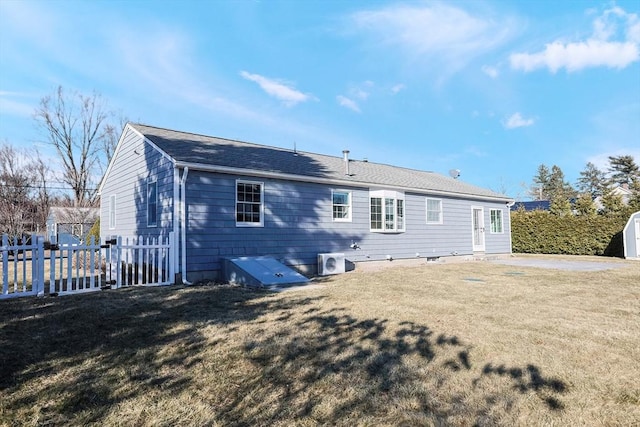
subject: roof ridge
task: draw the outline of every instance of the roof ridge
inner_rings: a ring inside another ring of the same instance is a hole
[[[145,123],[129,123],[134,126],[142,126],[181,134],[192,135],[205,138],[222,140],[226,141],[239,143],[274,149],[295,153],[311,154],[339,158],[341,157],[328,154],[317,153],[309,151],[299,150],[298,149],[294,150],[289,148],[279,147],[274,145],[270,145],[225,137],[209,135],[205,135],[205,134],[187,131],[181,131],[173,129],[144,124]]]

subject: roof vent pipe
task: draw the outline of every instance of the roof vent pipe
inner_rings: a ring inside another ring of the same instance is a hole
[[[345,166],[345,175],[349,176],[350,175],[349,166],[349,150],[343,150],[343,155]]]

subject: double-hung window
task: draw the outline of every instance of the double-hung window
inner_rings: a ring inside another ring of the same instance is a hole
[[[442,199],[426,198],[426,224],[443,224],[442,211]]]
[[[332,203],[333,221],[340,222],[351,222],[351,193],[347,191],[343,191],[333,190],[332,193]]]
[[[236,185],[236,226],[255,226],[260,227],[264,225],[264,184],[260,182],[237,180]]]
[[[158,208],[158,204],[157,181],[147,182],[147,227],[157,227]]]
[[[370,191],[370,227],[371,231],[380,232],[401,232],[405,231],[405,217],[404,194],[400,192],[384,190],[378,190],[376,191]]]
[[[503,213],[501,209],[490,209],[490,232],[496,234],[503,233]]]

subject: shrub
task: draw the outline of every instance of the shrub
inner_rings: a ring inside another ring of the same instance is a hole
[[[85,243],[90,243],[92,235],[94,238],[94,242],[97,244],[101,243],[100,242],[100,219],[98,219],[93,225],[87,234]]]
[[[622,256],[622,231],[628,219],[632,212],[632,208],[624,208],[619,212],[603,215],[590,216],[586,215],[572,215],[558,216],[546,211],[516,211],[511,213],[512,240],[514,253],[529,253]]]

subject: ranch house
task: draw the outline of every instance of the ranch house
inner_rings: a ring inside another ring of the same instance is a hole
[[[363,262],[415,258],[434,260],[442,257],[511,254],[511,243],[509,210],[513,200],[503,195],[439,174],[349,158],[349,151],[333,156],[274,147],[130,123],[124,129],[100,187],[101,237],[117,236],[127,238],[172,236],[174,266],[179,280],[191,282],[206,279],[220,279],[225,258],[268,256],[307,275],[319,274],[318,254],[340,254],[352,268]]]

